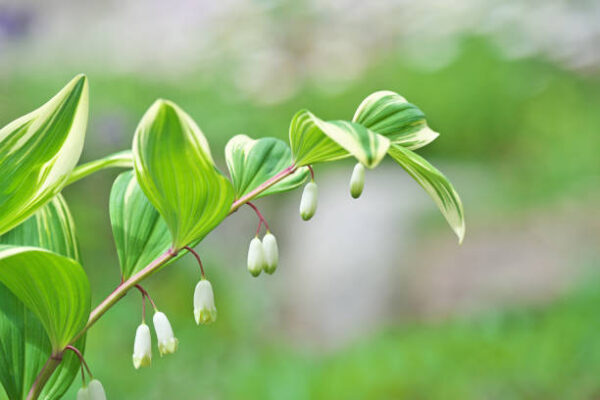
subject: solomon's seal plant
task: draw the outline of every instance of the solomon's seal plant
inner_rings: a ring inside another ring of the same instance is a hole
[[[248,270],[254,276],[274,273],[279,264],[279,251],[276,239],[263,215],[253,201],[265,196],[305,187],[299,204],[301,217],[307,221],[316,214],[318,192],[312,165],[348,158],[357,160],[350,183],[351,197],[359,197],[363,190],[366,169],[374,169],[387,154],[409,173],[429,194],[461,241],[465,231],[462,205],[456,192],[444,175],[413,151],[434,140],[439,135],[428,127],[423,111],[396,93],[385,91],[373,93],[360,104],[351,120],[325,121],[304,109],[293,116],[289,129],[289,145],[276,138],[253,139],[244,135],[234,136],[224,149],[229,178],[217,168],[205,136],[192,117],[170,100],[157,100],[142,117],[135,133],[132,149],[77,166],[83,146],[88,116],[88,84],[86,76],[78,75],[43,106],[8,124],[0,130],[0,383],[8,399],[59,399],[80,370],[83,379],[78,399],[106,399],[103,386],[93,375],[83,356],[87,331],[129,291],[140,291],[142,299],[142,322],[133,335],[133,368],[150,367],[152,356],[152,333],[146,321],[146,303],[155,311],[152,320],[160,356],[176,352],[178,343],[166,314],[159,310],[150,295],[141,285],[142,281],[178,258],[191,253],[199,264],[199,280],[193,294],[193,315],[198,324],[214,323],[217,317],[214,294],[200,257],[193,248],[222,221],[245,205],[253,209],[258,217],[258,226],[248,252]],[[125,168],[113,184],[109,204],[110,219],[119,261],[121,280],[114,291],[92,310],[90,302],[90,285],[80,261],[74,222],[61,191],[65,187],[106,168]]]

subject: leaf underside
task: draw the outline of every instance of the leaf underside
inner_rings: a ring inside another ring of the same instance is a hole
[[[323,121],[307,110],[301,110],[294,116],[291,123],[289,136],[292,152],[296,165],[301,166],[322,162],[332,161],[352,156],[369,168],[375,168],[384,157],[389,146],[389,139],[372,131],[357,123],[346,121]]]
[[[371,130],[390,139],[391,143],[413,150],[423,147],[437,138],[439,134],[428,127],[424,113],[416,106],[406,101],[402,96],[390,91],[378,91],[367,97],[359,106],[352,120]]]

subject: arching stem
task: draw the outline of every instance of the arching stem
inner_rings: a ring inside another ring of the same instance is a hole
[[[260,229],[261,223],[264,224],[267,231],[271,231],[270,230],[269,226],[264,217],[258,209],[253,203],[249,202],[245,203],[252,208],[255,212],[256,213],[258,218],[259,218],[259,224],[258,226],[256,235],[258,236]]]
[[[315,174],[314,173],[313,167],[311,165],[307,165],[308,168],[310,172],[311,176],[311,180],[314,181]]]
[[[206,278],[202,262],[200,257],[197,252],[190,247],[189,246],[185,246],[184,248],[194,255],[198,263],[201,270],[201,275],[203,279],[207,279]]]
[[[67,345],[64,350],[70,350],[74,352],[78,357],[80,361],[81,367],[82,379],[85,384],[84,366],[87,371],[89,376],[90,376],[90,379],[93,379],[93,375],[88,365],[79,349],[71,345]]]

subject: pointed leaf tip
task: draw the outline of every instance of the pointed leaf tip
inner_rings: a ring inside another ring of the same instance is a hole
[[[60,191],[66,183],[81,154],[88,120],[88,89],[87,78],[83,75],[78,75],[65,85],[54,97],[37,109],[17,119],[0,129],[0,185],[3,189],[0,195],[0,235],[21,223]]]
[[[399,145],[394,144],[389,147],[389,155],[412,176],[424,189],[434,201],[452,229],[458,237],[460,245],[463,241],[465,233],[465,225],[463,205],[458,194],[450,182],[443,174],[427,161],[417,154]]]
[[[148,199],[164,219],[172,235],[174,248],[179,249],[186,245],[200,240],[226,217],[233,201],[233,188],[230,182],[215,166],[207,140],[201,130],[189,115],[173,102],[167,100],[157,99],[142,118],[136,130],[133,145],[134,164],[137,181]]]

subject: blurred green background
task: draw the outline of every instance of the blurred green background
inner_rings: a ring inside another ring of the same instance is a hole
[[[280,241],[281,265],[274,277],[251,278],[245,269],[245,255],[257,222],[249,210],[239,211],[198,246],[215,289],[219,320],[210,327],[196,327],[192,315],[192,292],[199,275],[194,261],[185,257],[144,284],[160,307],[170,318],[181,346],[176,354],[160,358],[156,348],[152,367],[135,372],[131,364],[132,346],[142,307],[138,293],[130,293],[90,331],[85,357],[112,399],[588,399],[600,398],[600,264],[600,189],[600,5],[587,1],[508,2],[471,0],[459,3],[387,1],[373,3],[249,0],[222,2],[107,1],[95,4],[65,0],[45,3],[11,0],[0,5],[0,122],[4,124],[42,104],[77,72],[87,72],[90,82],[90,120],[82,162],[130,147],[137,120],[157,97],[173,100],[194,117],[208,138],[217,163],[224,169],[223,147],[234,134],[287,138],[288,123],[297,109],[308,108],[323,119],[349,119],[362,98],[379,89],[395,90],[423,109],[440,138],[420,152],[446,173],[464,199],[468,235],[460,247],[432,202],[390,161],[367,175],[366,194],[357,201],[350,201],[346,190],[352,163],[318,166],[316,170],[321,193],[319,213],[309,224],[298,221],[299,191],[257,202]],[[85,269],[91,280],[95,305],[120,282],[108,213],[108,195],[117,171],[102,172],[64,190],[77,225]],[[73,398],[80,385],[78,377],[66,398]]]

